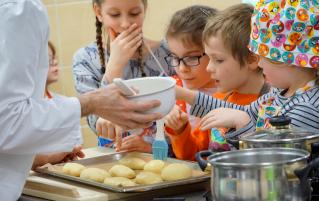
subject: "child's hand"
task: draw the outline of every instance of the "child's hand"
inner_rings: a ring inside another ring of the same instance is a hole
[[[137,151],[141,152],[150,153],[152,152],[152,144],[149,143],[144,140],[143,135],[131,135],[122,139],[121,146],[116,148],[116,151]]]
[[[226,108],[219,108],[214,110],[213,110],[201,119],[200,124],[200,129],[203,130],[208,130],[212,128],[224,127],[229,128],[234,128],[239,129],[243,127],[249,123],[250,119],[249,115],[246,112],[234,109]]]
[[[118,35],[114,31],[113,29],[109,28],[110,44],[110,57],[109,61],[110,65],[107,67],[114,68],[119,68],[124,67],[127,63],[129,59],[133,57],[137,50],[142,44],[142,29],[135,24],[132,24],[129,28]]]
[[[186,126],[188,121],[188,117],[187,113],[183,112],[180,108],[179,106],[175,105],[171,112],[165,117],[165,125],[169,127],[175,131],[175,132],[179,134],[180,133],[184,130]]]
[[[98,132],[98,136],[99,136],[110,139],[114,140],[116,136],[117,132],[121,132],[121,135],[123,131],[120,127],[113,123],[109,121],[102,118],[98,118],[97,122],[96,123],[96,129]]]

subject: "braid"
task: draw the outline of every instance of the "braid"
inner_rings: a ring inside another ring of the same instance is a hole
[[[143,54],[143,43],[145,42],[142,42],[142,44],[138,49],[138,58],[137,60],[139,68],[141,72],[141,76],[144,77],[146,77],[146,74],[144,70]]]
[[[96,28],[96,41],[98,49],[99,56],[100,58],[101,68],[103,75],[105,72],[105,61],[103,45],[102,38],[102,22],[99,21],[97,17],[96,18],[96,24],[95,22]]]

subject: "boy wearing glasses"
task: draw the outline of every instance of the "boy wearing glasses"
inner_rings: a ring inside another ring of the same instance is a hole
[[[241,4],[236,6],[230,7],[228,12],[221,12],[213,15],[208,19],[207,11],[205,12],[199,6],[187,8],[176,13],[171,21],[167,33],[167,40],[172,54],[165,58],[170,67],[174,67],[179,77],[182,81],[184,87],[195,90],[198,90],[223,100],[243,105],[248,104],[255,100],[261,95],[267,92],[269,88],[266,84],[261,70],[258,66],[258,57],[248,51],[247,46],[249,42],[250,26],[250,19],[254,8],[246,4]],[[214,151],[229,150],[226,142],[224,147],[211,146],[215,143],[215,139],[211,130],[199,130],[199,119],[189,115],[189,106],[183,107],[184,102],[178,101],[179,105],[166,117],[166,131],[170,138],[174,152],[177,158],[185,160],[194,160],[196,152],[210,148]],[[221,135],[229,130],[225,128],[216,128]],[[198,7],[198,13],[189,11]],[[204,37],[204,46],[201,38]]]

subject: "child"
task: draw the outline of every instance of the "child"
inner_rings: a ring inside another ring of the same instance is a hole
[[[227,124],[226,125],[239,129],[227,137],[239,138],[243,133],[257,129],[261,129],[268,128],[267,118],[277,115],[284,115],[290,117],[293,126],[309,130],[319,131],[319,123],[318,119],[319,115],[318,100],[319,97],[317,79],[317,69],[319,65],[318,48],[318,40],[319,32],[317,28],[318,20],[312,11],[317,9],[317,5],[312,1],[307,1],[307,3],[276,0],[264,2],[260,1],[257,5],[252,20],[252,24],[251,39],[249,49],[260,56],[260,65],[267,80],[275,88],[251,104],[246,106],[242,106],[221,101],[201,93],[192,92],[179,89],[177,96],[182,98],[193,104],[192,109],[192,114],[199,116],[205,116],[202,121],[203,128],[213,127]],[[216,109],[222,107],[235,109],[230,114],[229,109]],[[268,115],[268,117],[265,116],[265,108]]]
[[[84,153],[81,151],[82,147],[81,146],[77,146],[70,152],[60,152],[48,154],[37,154],[34,159],[32,166],[33,170],[40,166],[44,165],[48,163],[53,164],[75,160],[79,157],[82,158],[84,157]],[[45,89],[45,98],[50,99],[62,96],[58,94],[54,94],[48,90],[48,86],[53,83],[58,81],[59,73],[58,60],[57,62],[56,55],[56,50],[53,44],[49,40],[48,44],[49,68]]]
[[[214,97],[224,100],[240,104],[248,104],[256,99],[267,90],[262,72],[258,65],[258,57],[248,51],[247,46],[249,42],[250,28],[250,19],[254,8],[246,4],[238,4],[216,14],[210,10],[211,16],[206,25],[208,8],[203,8],[196,6],[181,10],[174,15],[169,26],[167,33],[167,39],[170,49],[173,53],[169,61],[171,66],[175,64],[177,74],[189,89],[195,89],[211,96],[217,88],[219,92],[215,93]],[[210,130],[199,130],[198,125],[199,122],[192,123],[186,113],[175,108],[166,118],[166,125],[169,126],[166,130],[171,139],[174,152],[177,158],[188,160],[194,160],[197,151],[208,149],[210,141]],[[189,54],[198,51],[197,55],[205,55],[196,65],[190,66],[185,66],[185,60],[178,58],[187,56],[190,58]],[[202,41],[202,34],[204,38],[206,55],[203,53],[204,49]],[[223,37],[220,33],[227,33],[227,38]],[[211,58],[209,62],[207,55]],[[206,66],[209,73],[206,71]],[[234,40],[227,40],[231,38]]]
[[[48,45],[49,59],[49,70],[46,83],[45,92],[45,96],[48,100],[49,99],[53,98],[53,94],[49,91],[48,87],[49,85],[58,81],[59,73],[59,69],[58,62],[56,58],[56,50],[53,44],[49,41]]]
[[[174,71],[167,66],[164,58],[168,53],[166,41],[153,41],[143,37],[142,30],[147,4],[147,0],[93,0],[93,6],[96,17],[96,42],[82,48],[75,53],[73,61],[73,71],[75,79],[76,90],[81,94],[106,85],[112,82],[113,78],[119,77],[126,79],[149,76],[160,76],[162,73],[153,57],[148,53],[146,45],[150,47],[154,54],[165,70],[167,75],[173,75]],[[153,125],[149,132],[143,136],[139,135],[134,135],[123,138],[122,148],[126,150],[136,150],[146,152],[150,152],[155,130]],[[88,116],[88,123],[90,127],[99,136],[112,139],[107,142],[111,142],[115,138],[116,130],[116,126],[111,122],[96,116]],[[108,34],[109,38],[103,38],[103,32]],[[126,133],[122,136],[130,135]]]

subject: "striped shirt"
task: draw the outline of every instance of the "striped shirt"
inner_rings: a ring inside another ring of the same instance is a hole
[[[270,92],[260,97],[260,98],[249,105],[243,106],[223,101],[212,97],[203,93],[198,93],[196,97],[195,102],[192,106],[191,110],[191,114],[199,117],[203,117],[212,110],[216,109],[220,107],[236,109],[247,112],[251,119],[249,123],[244,127],[234,132],[226,134],[228,138],[240,138],[241,135],[247,132],[251,132],[255,130],[257,118],[258,118],[258,110],[261,103],[268,99],[272,97],[275,98],[271,105],[282,107],[282,111],[281,113],[291,118],[291,125],[294,127],[298,127],[315,132],[319,132],[319,85],[314,86],[314,87],[299,95],[288,98],[282,95],[284,91],[276,88],[272,88]]]

